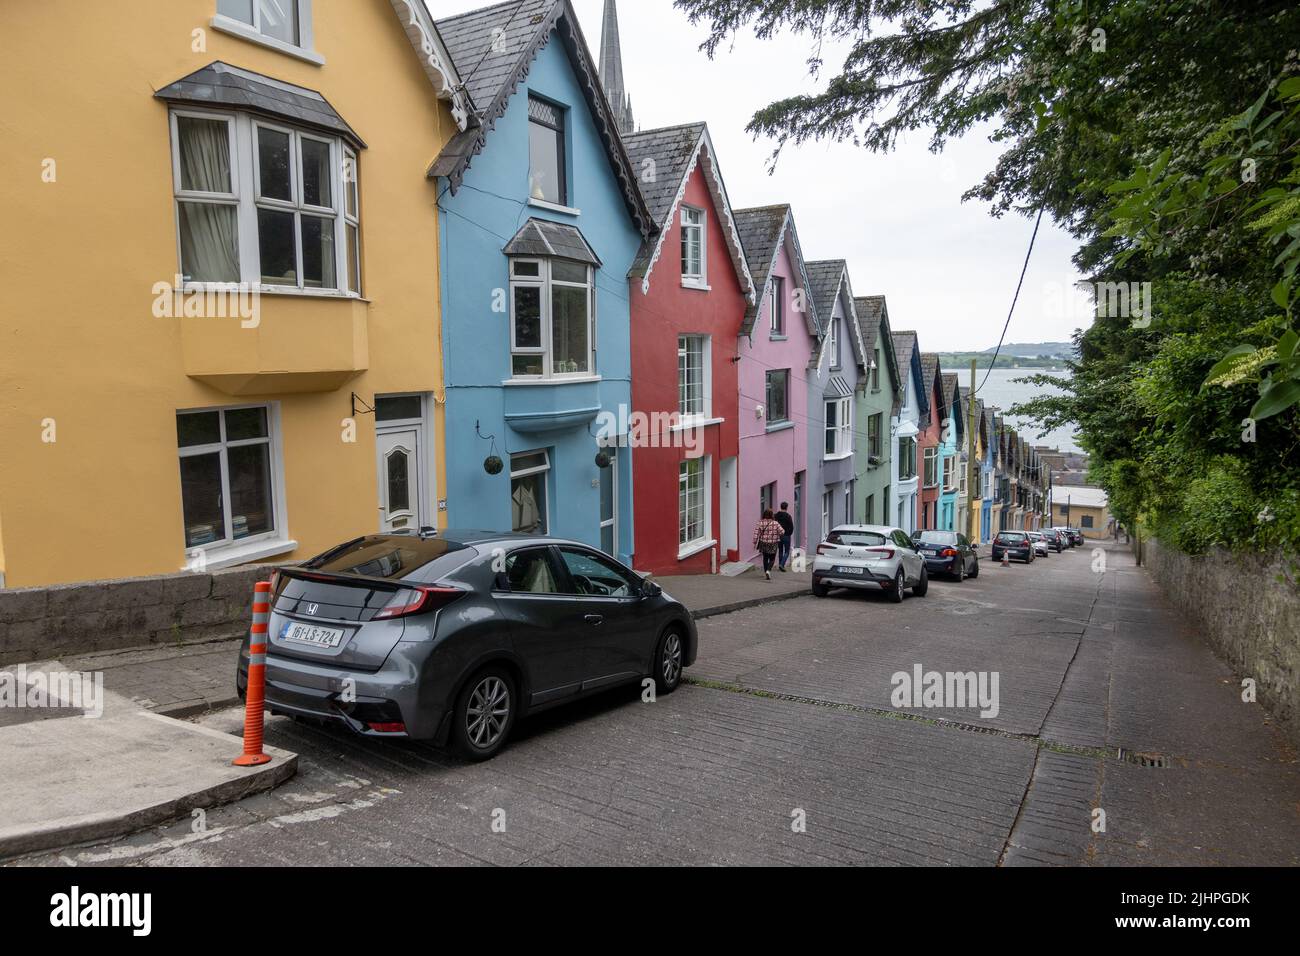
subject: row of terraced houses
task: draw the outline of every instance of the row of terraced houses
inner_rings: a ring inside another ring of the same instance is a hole
[[[568,0],[516,0],[436,21],[420,0],[148,0],[127,18],[112,5],[49,0],[0,8],[7,49],[0,75],[14,95],[0,167],[11,222],[0,241],[7,290],[0,358],[0,583],[14,587],[301,559],[359,534],[437,527],[539,531],[589,542],[643,572],[705,573],[755,558],[750,532],[764,509],[791,503],[796,547],[811,548],[835,525],[850,522],[961,530],[987,541],[999,528],[1035,528],[1044,520],[1048,469],[994,408],[987,408],[892,318],[884,295],[856,295],[844,260],[806,261],[791,207],[736,208],[705,122],[637,131],[623,80],[614,0],[607,0],[599,60],[593,57]],[[967,433],[974,424],[975,483],[968,483]]]

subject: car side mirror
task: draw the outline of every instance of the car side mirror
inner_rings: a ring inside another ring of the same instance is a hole
[[[642,585],[641,590],[642,597],[657,597],[663,593],[662,587],[653,581],[645,580]]]

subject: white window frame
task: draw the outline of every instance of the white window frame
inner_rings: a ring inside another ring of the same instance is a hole
[[[844,492],[844,520],[846,524],[850,524],[854,522],[853,513],[853,495],[854,491],[853,482],[851,481],[845,483]]]
[[[539,474],[543,475],[543,510],[544,526],[542,534],[549,534],[552,525],[551,516],[551,495],[549,476],[552,470],[549,452],[547,449],[534,449],[534,450],[511,453],[509,461],[510,469],[509,475],[512,485],[515,479]],[[515,460],[537,455],[543,456],[543,464],[523,468],[515,468]],[[513,494],[511,489],[511,499]]]
[[[785,279],[781,276],[771,276],[768,299],[770,332],[771,337],[785,337],[787,333],[786,326],[784,286]]]
[[[962,480],[958,474],[956,454],[943,455],[943,491],[950,492],[958,490]],[[963,470],[960,475],[965,475]]]
[[[261,31],[259,4],[254,0],[252,4],[252,22],[250,23],[217,11],[217,2],[213,0],[212,5],[214,12],[209,24],[212,28],[270,48],[316,65],[324,65],[325,59],[314,48],[314,33],[312,11],[313,0],[289,0],[296,4],[298,20],[298,40],[297,45],[266,34]]]
[[[916,479],[916,450],[917,444],[914,437],[908,436],[899,438],[897,455],[898,467],[898,476],[900,481],[910,481]],[[904,454],[904,449],[910,446],[912,454]],[[906,462],[907,471],[905,472],[903,463]]]
[[[840,349],[840,329],[841,319],[833,317],[831,321],[828,338],[828,342],[830,366],[832,370],[842,369],[842,359]]]
[[[822,542],[828,538],[831,529],[832,505],[833,498],[831,490],[825,490],[822,496],[821,535]]]
[[[177,446],[177,459],[219,453],[222,488],[223,539],[199,545],[186,544],[183,528],[181,539],[186,557],[201,553],[200,567],[213,569],[248,560],[292,550],[297,547],[297,543],[289,539],[287,516],[280,408],[278,402],[269,402],[176,409],[172,417],[178,418],[182,415],[217,413],[221,438],[218,443],[183,447]],[[267,444],[271,496],[270,509],[273,525],[272,530],[236,539],[233,535],[233,516],[230,511],[230,477],[227,449]],[[230,441],[226,439],[225,412],[262,408],[266,412],[267,437]],[[184,501],[181,497],[181,520],[184,525]],[[224,561],[225,555],[239,555]]]
[[[680,214],[682,254],[681,258],[682,274],[682,284],[688,287],[708,289],[707,271],[708,267],[708,217],[704,208],[682,205]],[[687,252],[689,235],[698,231],[699,247],[699,269],[697,273],[687,271]],[[692,221],[694,217],[698,217],[698,221]]]
[[[828,399],[824,403],[823,435],[824,460],[837,460],[846,458],[853,453],[853,403],[851,398]],[[835,438],[835,448],[833,452],[826,450],[825,438],[834,432]],[[837,409],[834,426],[831,423],[829,411],[833,405]]]
[[[596,298],[593,268],[588,264],[570,260],[562,260],[584,267],[586,271],[588,357],[586,370],[577,372],[554,372],[552,313],[553,287],[584,288],[581,284],[552,278],[552,259],[529,257],[509,257],[508,262],[510,293],[510,328],[509,337],[511,357],[510,379],[517,381],[538,381],[552,379],[584,379],[596,376]],[[541,347],[517,347],[515,337],[516,333],[515,312],[516,301],[515,290],[522,287],[540,288],[541,326]],[[513,362],[514,355],[542,355],[543,369],[541,375],[528,375],[515,372]],[[516,267],[520,264],[538,264],[538,276],[516,276]]]
[[[203,202],[236,206],[240,280],[236,283],[181,280],[185,291],[230,290],[241,286],[269,294],[361,298],[360,290],[349,291],[345,223],[350,221],[358,230],[358,277],[362,279],[359,214],[359,182],[356,189],[357,215],[349,220],[345,208],[345,156],[349,158],[354,179],[359,169],[357,154],[340,138],[253,116],[242,112],[183,108],[171,110],[169,117],[173,179],[173,212],[178,273],[183,275],[181,244],[180,203]],[[178,121],[180,117],[225,121],[228,125],[228,139],[231,152],[231,193],[206,193],[182,189]],[[262,284],[257,210],[261,208],[295,213],[295,241],[296,285]],[[334,224],[335,288],[306,287],[303,283],[300,220],[303,214],[332,218]],[[260,172],[257,157],[257,127],[290,134],[290,180],[292,201],[260,197]],[[331,207],[308,206],[302,200],[300,145],[302,137],[330,144],[330,168],[335,171],[330,183]]]
[[[937,446],[930,446],[923,449],[922,456],[922,488],[937,488],[940,483],[940,458]],[[933,462],[934,481],[928,480],[927,472]]]
[[[712,381],[711,336],[692,333],[680,333],[678,337],[678,410],[680,417],[679,428],[712,421]],[[687,411],[684,406],[683,395],[684,386],[682,360],[684,354],[689,356],[690,343],[699,343],[699,352],[701,364],[700,375],[700,411]]]
[[[767,427],[771,428],[792,424],[791,393],[790,383],[792,370],[783,368],[771,368],[765,371],[765,407],[764,411]],[[778,374],[784,374],[785,385],[783,397],[784,413],[781,418],[773,418],[772,413],[772,403],[770,399],[772,377]]]
[[[678,477],[678,535],[679,543],[678,556],[679,560],[712,546],[715,542],[711,534],[711,496],[712,486],[711,455],[695,458],[687,458],[680,461]],[[691,506],[690,468],[698,465],[700,524],[699,535],[684,541],[683,536],[688,526],[688,510]]]

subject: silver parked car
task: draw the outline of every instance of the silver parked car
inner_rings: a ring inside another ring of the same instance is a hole
[[[841,525],[831,531],[824,542],[818,545],[813,567],[812,592],[819,597],[825,596],[831,588],[840,587],[865,590],[881,590],[887,592],[895,603],[901,602],[908,586],[916,597],[923,597],[928,589],[928,574],[925,561],[906,532],[896,527],[871,525]]]
[[[1032,543],[1036,555],[1046,556],[1050,556],[1050,546],[1045,536],[1039,532],[1031,531],[1027,533],[1029,538]]]

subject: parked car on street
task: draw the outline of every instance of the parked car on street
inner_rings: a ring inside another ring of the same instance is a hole
[[[660,588],[600,551],[577,542],[541,536],[485,532],[429,532],[371,535],[347,542],[299,566],[279,570],[274,579],[266,668],[266,700],[271,713],[332,722],[366,736],[418,738],[451,745],[470,760],[484,760],[498,753],[518,718],[616,685],[654,678],[659,694],[673,691],[696,656],[697,633],[689,611]],[[247,686],[248,640],[239,655],[237,685],[242,697]]]
[[[908,587],[916,597],[924,597],[928,589],[928,574],[926,562],[915,548],[913,542],[906,532],[896,527],[869,525],[841,525],[831,531],[824,542],[818,545],[813,567],[812,591],[815,596],[825,597],[830,589],[839,587],[866,590],[881,590],[887,592],[896,604],[902,601]]]
[[[1010,559],[1021,560],[1031,564],[1035,557],[1035,550],[1032,542],[1025,531],[1001,531],[994,538],[992,544],[992,560],[1000,562],[1004,554]]]
[[[1050,556],[1050,548],[1047,540],[1041,532],[1031,532],[1027,533],[1037,555],[1046,556]]]
[[[1073,548],[1079,544],[1070,528],[1057,526],[1050,529],[1059,535],[1065,547]]]
[[[926,530],[914,534],[915,549],[923,556],[929,574],[944,574],[952,576],[959,583],[967,577],[978,577],[979,569],[977,552],[965,535],[952,531]]]
[[[1046,540],[1050,548],[1055,552],[1060,553],[1067,548],[1072,546],[1064,534],[1055,530],[1056,529],[1044,529],[1040,532]]]

